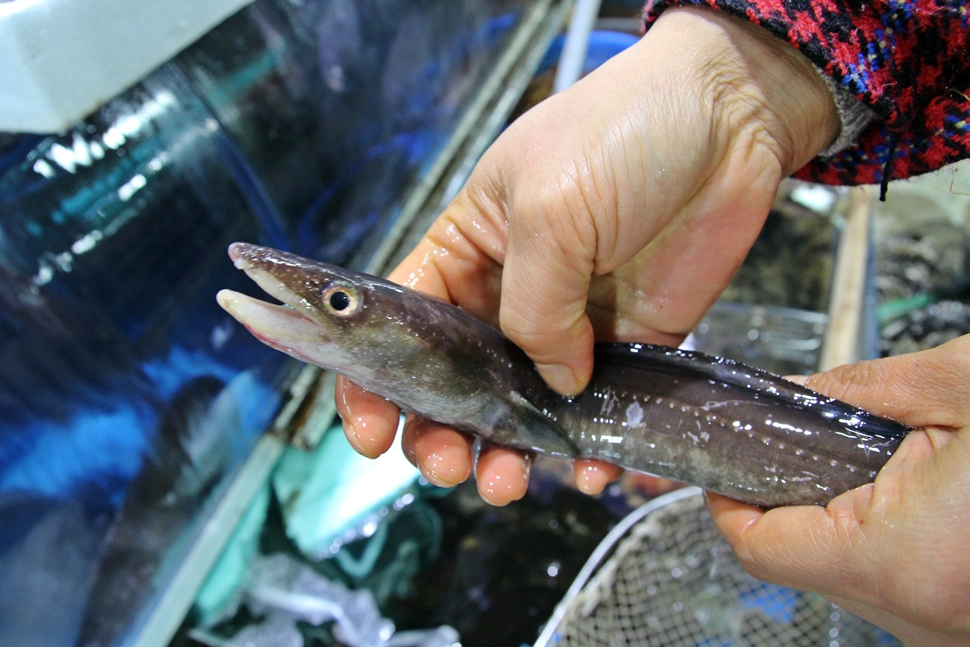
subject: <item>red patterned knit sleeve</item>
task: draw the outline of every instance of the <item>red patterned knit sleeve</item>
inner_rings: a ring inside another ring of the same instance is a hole
[[[666,7],[691,4],[707,6],[750,20],[789,42],[818,67],[869,106],[878,117],[851,146],[829,158],[817,158],[796,173],[795,177],[830,184],[882,183],[930,171],[970,156],[970,8],[966,0],[648,0],[644,15],[648,29]]]

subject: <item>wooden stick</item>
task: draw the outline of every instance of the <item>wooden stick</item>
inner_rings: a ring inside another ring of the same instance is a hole
[[[820,372],[859,360],[858,345],[863,306],[869,247],[869,231],[873,200],[871,191],[861,187],[851,189],[849,206],[838,249],[829,312],[829,321],[819,363]]]

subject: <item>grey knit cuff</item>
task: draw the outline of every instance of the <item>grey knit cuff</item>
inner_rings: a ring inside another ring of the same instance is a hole
[[[832,95],[841,120],[841,129],[839,135],[832,143],[819,153],[819,157],[829,157],[840,152],[856,141],[857,137],[870,123],[875,117],[874,113],[852,93],[823,72],[816,66],[815,68]]]

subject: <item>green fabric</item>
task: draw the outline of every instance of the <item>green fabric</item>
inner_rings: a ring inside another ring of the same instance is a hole
[[[268,483],[257,493],[233,534],[218,561],[212,569],[197,596],[195,604],[196,610],[199,614],[202,626],[208,626],[218,621],[225,615],[232,612],[237,602],[237,594],[243,582],[250,561],[257,551],[260,534],[265,521],[269,501],[270,489]]]
[[[349,528],[382,505],[392,501],[418,478],[419,473],[405,458],[397,442],[380,458],[373,460],[357,454],[346,439],[338,424],[326,433],[318,448],[309,452],[294,448],[287,449],[273,476],[273,486],[282,506],[287,534],[304,554],[312,558],[329,557],[332,543]]]

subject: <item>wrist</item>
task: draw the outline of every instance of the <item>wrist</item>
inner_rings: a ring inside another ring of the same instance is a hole
[[[650,36],[673,40],[665,49],[673,56],[685,56],[688,69],[693,70],[694,78],[679,80],[691,83],[698,89],[698,100],[709,101],[715,128],[727,133],[727,147],[762,145],[770,149],[779,162],[783,176],[789,175],[808,162],[837,138],[842,124],[833,96],[812,64],[789,44],[748,21],[706,8],[682,7],[666,10],[651,29]]]

